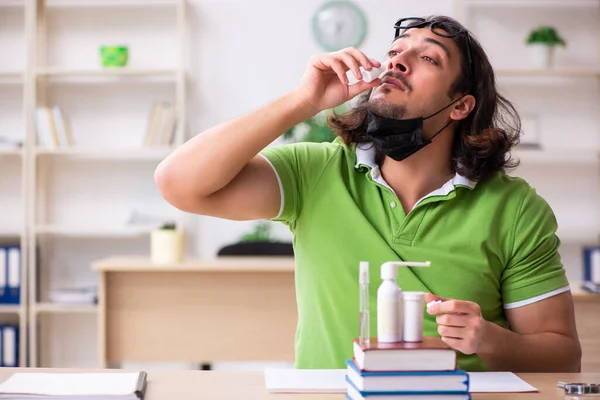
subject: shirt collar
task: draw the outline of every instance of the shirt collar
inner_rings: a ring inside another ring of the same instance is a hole
[[[374,145],[370,143],[359,143],[356,147],[356,160],[355,169],[360,169],[362,165],[368,167],[371,169],[380,169],[376,162],[376,151]],[[469,179],[457,173],[449,182],[453,186],[465,186],[474,189],[478,182]]]

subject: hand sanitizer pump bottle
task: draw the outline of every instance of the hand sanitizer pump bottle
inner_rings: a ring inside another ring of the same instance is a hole
[[[403,325],[403,315],[402,292],[396,281],[398,275],[397,266],[392,263],[384,263],[381,268],[381,274],[382,282],[377,293],[377,340],[380,342],[387,342],[389,343],[402,341]]]

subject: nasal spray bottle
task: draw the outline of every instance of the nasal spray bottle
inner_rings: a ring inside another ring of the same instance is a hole
[[[361,66],[359,69],[362,75],[362,79],[361,80],[368,83],[378,78],[385,72],[386,68],[385,68],[382,63],[381,67],[374,67],[374,65],[370,71],[368,71]],[[345,72],[348,79],[348,84],[351,85],[358,83],[360,81],[355,76],[352,70]]]
[[[415,267],[429,267],[431,262],[398,262],[392,261],[384,263],[381,267],[381,274],[382,282],[377,293],[377,340],[380,342],[391,343],[403,341],[404,319],[403,294],[401,288],[397,285],[398,267],[402,266]]]

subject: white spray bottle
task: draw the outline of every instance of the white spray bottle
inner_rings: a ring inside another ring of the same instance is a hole
[[[419,267],[429,267],[431,262],[399,262],[392,261],[384,263],[381,267],[381,273],[382,283],[378,289],[377,298],[377,341],[386,343],[401,342],[403,339],[403,314],[402,291],[397,283],[398,272],[397,268],[400,266]]]

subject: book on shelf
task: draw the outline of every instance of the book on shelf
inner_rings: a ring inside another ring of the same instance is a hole
[[[72,288],[59,288],[50,291],[49,298],[52,303],[59,304],[97,304],[97,287],[74,287]]]
[[[16,372],[0,385],[0,400],[26,399],[73,400],[136,400],[143,399],[147,384],[147,374],[143,371],[138,372],[110,372],[88,373],[56,373]]]
[[[457,361],[456,352],[438,337],[424,337],[422,342],[404,342],[388,343],[378,342],[376,338],[372,338],[367,342],[362,342],[357,339],[353,340],[354,359],[361,370],[372,371],[451,371],[456,369]]]
[[[38,146],[53,149],[60,147],[69,147],[74,145],[71,131],[70,124],[61,108],[57,106],[49,107],[41,106],[36,108],[34,115],[37,135],[37,142]]]
[[[152,107],[144,141],[144,146],[155,147],[167,147],[172,145],[177,124],[177,109],[175,105],[167,101],[155,103]]]

